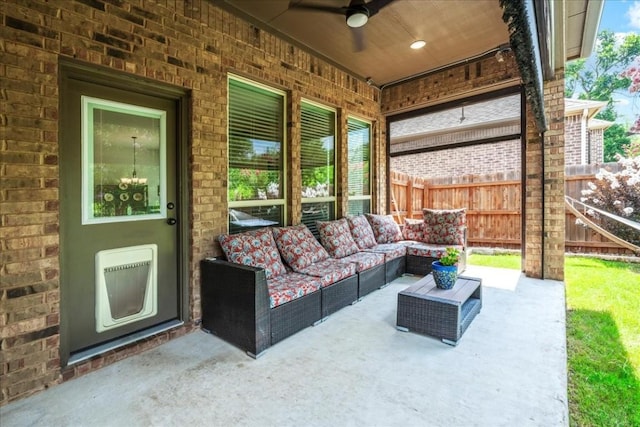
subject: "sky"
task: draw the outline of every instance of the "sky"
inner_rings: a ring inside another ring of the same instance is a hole
[[[640,32],[640,0],[605,0],[603,12],[598,32],[605,30],[609,30],[617,34],[622,38],[629,33],[636,33]],[[618,106],[617,111],[626,118],[622,121],[630,122],[634,121],[640,113],[640,98],[631,96],[631,94],[618,94],[613,96]]]

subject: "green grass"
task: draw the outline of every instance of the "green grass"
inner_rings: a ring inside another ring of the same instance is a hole
[[[640,426],[640,264],[626,263],[568,256],[565,260],[565,275],[567,310],[568,389],[570,420],[571,426]],[[485,256],[472,254],[469,264],[520,269],[520,256],[509,255]]]

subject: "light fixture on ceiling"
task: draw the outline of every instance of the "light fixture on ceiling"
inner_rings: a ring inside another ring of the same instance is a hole
[[[132,135],[133,157],[133,168],[132,172],[131,177],[124,177],[120,179],[120,184],[131,184],[136,185],[138,184],[143,185],[147,183],[147,178],[138,178],[136,168],[136,141],[137,137]]]
[[[497,62],[501,63],[505,61],[504,54],[505,54],[511,50],[510,46],[508,44],[504,44],[499,46],[495,54],[495,59],[496,57]]]
[[[354,28],[358,28],[364,25],[368,22],[369,16],[369,12],[366,8],[362,7],[355,10],[349,10],[346,15],[346,22],[349,27]]]
[[[427,43],[423,40],[417,40],[412,43],[411,42],[410,48],[415,50],[423,48],[426,44]]]

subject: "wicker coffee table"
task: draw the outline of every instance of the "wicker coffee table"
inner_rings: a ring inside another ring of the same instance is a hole
[[[439,338],[445,343],[455,346],[476,315],[480,312],[482,305],[482,293],[481,278],[459,276],[454,287],[448,290],[437,289],[431,273],[408,288],[398,294],[397,321],[397,329],[405,332],[409,330],[430,335]]]

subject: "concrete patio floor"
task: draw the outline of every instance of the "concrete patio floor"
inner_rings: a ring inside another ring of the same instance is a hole
[[[0,408],[1,426],[172,426],[176,425],[241,426],[568,426],[566,379],[565,306],[563,282],[526,279],[517,271],[470,266],[464,275],[483,277],[483,308],[455,348],[427,336],[395,329],[397,293],[419,278],[403,277],[359,302],[336,313],[319,325],[302,331],[271,348],[257,360],[251,359],[240,350],[213,336],[198,331],[146,352]]]

